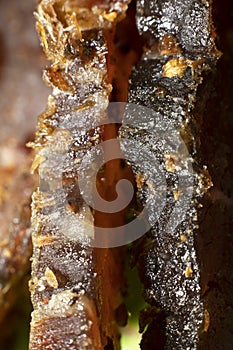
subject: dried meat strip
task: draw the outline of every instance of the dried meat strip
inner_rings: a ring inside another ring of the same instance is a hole
[[[146,41],[146,48],[142,58],[132,74],[129,92],[129,101],[131,105],[126,112],[120,132],[120,138],[135,141],[137,154],[144,152],[149,157],[155,156],[158,162],[153,164],[145,162],[143,173],[136,162],[131,164],[135,175],[138,188],[137,196],[139,205],[147,205],[149,189],[153,186],[154,194],[158,193],[160,184],[152,181],[153,175],[159,172],[163,174],[167,189],[165,194],[166,202],[157,221],[152,211],[148,212],[148,220],[153,223],[150,231],[137,248],[139,272],[145,287],[144,295],[151,308],[142,313],[140,323],[142,332],[148,324],[141,343],[141,349],[197,349],[201,333],[208,329],[209,311],[204,309],[200,281],[200,270],[195,243],[195,238],[198,233],[199,208],[203,194],[211,185],[207,170],[201,161],[198,130],[202,116],[195,118],[194,113],[198,85],[202,83],[204,73],[213,68],[219,56],[214,43],[210,1],[155,1],[139,0],[137,4],[137,23],[139,31]],[[154,207],[158,206],[157,194],[149,198]],[[140,113],[138,125],[135,126],[134,117]]]
[[[81,161],[93,145],[98,145],[102,136],[101,120],[105,117],[111,90],[107,72],[107,50],[106,32],[112,28],[116,20],[122,16],[127,7],[128,1],[51,1],[43,0],[38,4],[36,16],[37,27],[45,53],[53,64],[44,71],[44,80],[54,89],[49,97],[47,109],[39,118],[36,139],[33,147],[37,150],[32,169],[39,168],[40,186],[33,195],[32,214],[32,236],[33,244],[32,275],[30,286],[33,308],[30,337],[30,349],[102,349],[107,345],[119,349],[119,336],[116,323],[111,314],[111,306],[107,305],[107,314],[102,317],[108,324],[103,325],[101,316],[103,299],[98,290],[105,281],[99,281],[106,276],[98,275],[99,270],[119,268],[119,266],[114,267],[110,260],[101,259],[95,258],[95,252],[91,245],[94,234],[94,218],[90,208],[83,200],[77,182],[80,170],[79,165]],[[98,270],[96,260],[105,264]],[[118,285],[114,292],[118,293]]]

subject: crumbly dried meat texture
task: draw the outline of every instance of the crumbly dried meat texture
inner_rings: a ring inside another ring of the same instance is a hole
[[[153,1],[147,0],[138,0],[137,5],[138,12],[137,21],[138,28],[140,33],[147,36],[151,41],[161,39],[168,34],[174,36],[181,47],[183,52],[185,55],[206,57],[213,56],[216,51],[213,34],[214,34],[211,15],[211,1],[204,1],[200,0],[196,1],[189,0],[185,1],[179,0],[167,0],[163,1],[157,0]]]
[[[201,297],[200,272],[195,244],[195,238],[198,233],[198,212],[202,195],[211,185],[208,173],[202,163],[199,151],[199,140],[198,129],[201,117],[196,121],[193,116],[198,85],[202,83],[202,73],[213,68],[218,56],[212,36],[213,31],[211,22],[210,3],[201,1],[145,1],[137,3],[137,20],[139,31],[147,41],[147,48],[142,59],[133,72],[129,91],[129,102],[150,108],[140,116],[140,125],[132,127],[133,123],[132,117],[126,113],[124,124],[120,132],[120,137],[137,141],[139,155],[142,149],[149,155],[155,156],[158,162],[154,167],[145,163],[143,173],[136,163],[131,163],[136,177],[144,180],[137,182],[138,188],[137,198],[140,205],[146,205],[148,192],[153,175],[161,171],[167,184],[166,203],[158,220],[154,219],[152,211],[148,213],[150,222],[155,222],[151,230],[142,241],[140,248],[136,248],[136,255],[140,250],[138,261],[140,275],[145,287],[144,298],[151,306],[151,311],[142,312],[140,323],[142,332],[148,322],[148,327],[142,337],[141,349],[197,349],[200,335],[208,326],[208,310],[204,310],[203,302]],[[186,144],[188,155],[184,153],[184,147],[179,147],[180,140]],[[149,201],[154,201],[154,206],[158,206],[157,196],[153,196]],[[154,193],[160,185],[155,183]],[[135,105],[135,114],[139,110]]]
[[[101,334],[101,318],[98,313],[98,280],[94,258],[94,251],[90,244],[94,236],[94,220],[91,210],[81,197],[77,182],[80,171],[79,163],[94,144],[98,144],[101,136],[100,123],[106,114],[111,86],[107,80],[107,43],[103,31],[110,29],[115,20],[123,14],[127,7],[127,1],[79,1],[41,1],[38,6],[36,15],[37,27],[45,53],[53,64],[44,71],[44,80],[53,88],[46,111],[39,117],[36,139],[33,147],[37,150],[32,169],[38,169],[41,184],[33,196],[32,211],[32,236],[33,242],[32,275],[30,286],[33,308],[30,337],[30,349],[101,349],[107,344],[109,336],[115,350],[119,347],[118,331],[114,319],[107,326],[108,334]]]

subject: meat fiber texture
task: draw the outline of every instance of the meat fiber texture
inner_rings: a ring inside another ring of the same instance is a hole
[[[140,275],[145,287],[144,295],[146,300],[151,306],[151,316],[141,316],[141,332],[149,324],[141,343],[142,349],[160,348],[173,349],[197,349],[200,337],[208,322],[208,310],[204,310],[200,280],[200,268],[197,255],[195,240],[198,233],[199,211],[203,194],[211,187],[211,181],[206,168],[201,160],[198,130],[201,118],[195,120],[194,113],[198,85],[202,83],[204,73],[214,67],[219,55],[215,47],[212,32],[210,5],[208,1],[144,1],[137,2],[137,23],[139,31],[146,41],[146,48],[142,58],[132,74],[129,92],[129,107],[125,114],[120,132],[121,139],[131,140],[135,144],[134,152],[139,155],[136,161],[131,164],[136,177],[143,180],[137,182],[138,190],[137,194],[138,202],[143,206],[148,205],[148,219],[151,229],[147,237],[142,240],[138,263]],[[133,159],[128,149],[123,149],[130,159]],[[155,316],[153,312],[155,306],[158,308]],[[147,160],[156,159],[152,162]]]
[[[76,182],[81,171],[80,163],[92,146],[99,143],[101,132],[99,127],[106,115],[111,87],[107,80],[107,45],[104,33],[104,29],[110,29],[116,18],[122,15],[127,7],[127,1],[118,2],[88,1],[79,2],[69,1],[41,1],[38,5],[36,14],[37,28],[44,51],[52,64],[44,73],[44,78],[48,85],[52,86],[52,93],[49,97],[47,109],[39,118],[35,142],[32,145],[36,152],[33,169],[38,169],[40,184],[33,196],[32,211],[32,230],[33,248],[32,275],[30,286],[33,308],[30,338],[30,349],[102,349],[107,343],[106,336],[101,334],[101,329],[100,318],[97,312],[102,306],[97,304],[98,294],[98,282],[94,257],[94,251],[91,245],[94,235],[94,218],[91,210],[82,198]],[[110,330],[110,337],[116,350],[119,346],[119,336],[113,319],[106,327]]]

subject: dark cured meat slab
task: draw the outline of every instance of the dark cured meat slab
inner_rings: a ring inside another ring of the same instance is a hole
[[[145,39],[147,47],[141,60],[132,74],[129,92],[129,102],[149,108],[140,114],[138,126],[135,127],[134,119],[139,111],[138,107],[130,107],[123,121],[124,125],[120,132],[120,137],[134,141],[139,155],[143,148],[149,154],[154,154],[159,162],[154,165],[145,162],[143,173],[139,173],[140,169],[136,163],[131,164],[136,177],[144,179],[138,183],[138,203],[146,206],[148,189],[151,185],[151,177],[159,170],[163,173],[167,184],[166,203],[158,220],[154,220],[154,225],[137,249],[139,272],[145,287],[144,298],[151,306],[151,310],[141,314],[141,332],[149,324],[141,343],[141,349],[197,349],[201,334],[207,331],[209,326],[209,310],[204,308],[200,279],[200,269],[195,242],[199,231],[198,226],[202,197],[211,185],[207,170],[201,159],[200,150],[199,131],[202,115],[193,114],[197,97],[197,87],[203,80],[202,75],[213,68],[219,55],[214,45],[210,3],[206,1],[142,1],[137,2],[137,21],[139,32]],[[176,132],[187,146],[188,155],[178,146]],[[155,196],[149,200],[154,202],[154,207],[159,206]],[[149,220],[153,221],[153,213],[149,212]],[[156,194],[156,182],[153,188]],[[193,183],[188,181],[193,178]],[[190,200],[187,199],[191,192]]]
[[[169,0],[161,1],[139,0],[137,3],[137,12],[138,10],[137,22],[138,28],[140,33],[149,37],[151,41],[163,39],[166,34],[173,35],[180,46],[184,54],[195,57],[199,56],[204,57],[214,56],[215,51],[213,32],[211,13],[211,1],[205,1],[199,0],[195,1],[189,0],[184,1],[180,0]]]

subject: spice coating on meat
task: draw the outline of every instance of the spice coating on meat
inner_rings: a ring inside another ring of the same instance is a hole
[[[31,145],[37,150],[32,169],[38,169],[40,184],[33,196],[32,209],[32,237],[33,243],[32,276],[30,283],[30,288],[33,306],[30,340],[30,349],[102,349],[108,341],[107,336],[112,337],[115,349],[119,347],[119,338],[116,323],[112,320],[111,327],[107,325],[109,334],[104,334],[104,325],[101,325],[100,307],[98,303],[99,280],[102,276],[97,276],[95,262],[95,254],[90,242],[94,237],[94,218],[91,210],[82,198],[77,182],[80,171],[80,163],[92,146],[98,144],[101,136],[101,121],[106,115],[110,92],[112,88],[108,81],[107,70],[107,43],[104,33],[127,8],[127,1],[117,2],[89,1],[85,2],[63,1],[42,1],[38,4],[36,16],[38,32],[47,58],[51,60],[51,66],[44,71],[44,79],[48,85],[52,86],[52,93],[49,97],[46,111],[40,115],[35,142]]]

